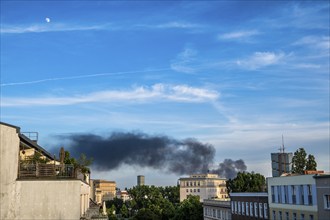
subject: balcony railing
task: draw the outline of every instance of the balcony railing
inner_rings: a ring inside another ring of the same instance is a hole
[[[20,163],[19,172],[18,177],[21,178],[76,178],[77,175],[75,173],[74,166],[70,164],[57,165],[53,164],[32,163]]]

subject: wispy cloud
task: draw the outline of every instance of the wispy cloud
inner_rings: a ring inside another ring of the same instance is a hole
[[[234,40],[247,39],[253,36],[260,34],[260,32],[256,30],[249,30],[247,31],[240,31],[232,32],[221,34],[218,35],[218,39],[221,40]]]
[[[177,55],[176,59],[173,60],[171,64],[171,68],[175,71],[185,73],[195,73],[196,69],[193,67],[196,60],[197,52],[196,50],[189,48],[185,48],[182,52]]]
[[[177,21],[171,21],[173,22],[169,22],[157,24],[140,24],[135,26],[138,27],[153,28],[162,29],[186,29],[199,28],[203,26],[201,25],[187,22]]]
[[[328,36],[306,36],[298,40],[293,44],[296,45],[305,45],[308,47],[315,49],[326,50],[329,54],[330,44],[330,37]]]
[[[12,25],[2,25],[1,29],[1,33],[4,34],[17,34],[32,33],[53,32],[74,31],[83,31],[96,30],[109,29],[111,25],[107,24],[97,25],[88,25],[84,26],[80,25],[63,24],[56,23],[58,24],[49,23],[44,24],[23,25],[16,26]]]
[[[128,71],[116,72],[102,73],[92,74],[84,75],[80,75],[64,77],[58,77],[48,78],[36,80],[29,81],[15,82],[4,83],[0,84],[1,87],[10,86],[15,86],[33,84],[43,83],[45,82],[54,81],[69,80],[85,78],[91,78],[95,77],[110,76],[121,75],[125,74],[138,73],[157,72],[171,70],[170,68],[162,68],[160,69],[152,69],[146,70]]]
[[[22,98],[12,98],[2,97],[1,104],[2,107],[19,106],[43,106],[66,105],[71,105],[83,103],[108,102],[129,102],[133,103],[155,101],[164,101],[181,102],[194,103],[211,102],[217,100],[220,95],[217,91],[183,85],[176,85],[156,84],[150,87],[142,86],[134,88],[135,89],[125,91],[121,90],[111,90],[101,91],[84,95],[79,95],[63,97]]]
[[[254,54],[249,57],[246,58],[241,60],[237,60],[236,63],[238,66],[249,69],[253,70],[257,69],[271,65],[277,64],[281,61],[287,56],[285,53],[281,52],[277,53],[271,52],[255,52]]]

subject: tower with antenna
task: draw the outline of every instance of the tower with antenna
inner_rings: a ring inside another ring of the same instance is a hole
[[[285,152],[284,139],[283,134],[282,137],[282,144],[280,148],[279,149],[279,153],[271,153],[272,167],[272,176],[275,177],[276,177],[280,176],[285,173],[291,173],[292,163],[292,159],[293,155],[294,154]]]

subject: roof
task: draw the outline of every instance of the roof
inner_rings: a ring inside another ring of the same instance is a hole
[[[330,178],[330,175],[328,174],[322,174],[324,175],[320,174],[318,175],[314,175],[313,177],[317,179],[322,178]]]
[[[35,149],[50,159],[54,160],[54,157],[47,151],[35,142],[30,139],[24,135],[20,133],[19,134],[20,141],[31,147]]]
[[[14,128],[17,130],[17,133],[21,132],[20,131],[20,127],[9,124],[8,123],[0,122],[0,124]]]
[[[230,197],[268,197],[268,193],[266,192],[232,192],[234,193],[230,193]]]

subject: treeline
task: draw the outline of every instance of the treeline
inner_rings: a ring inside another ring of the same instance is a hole
[[[137,186],[127,190],[132,199],[125,202],[121,199],[116,198],[113,200],[105,202],[108,208],[107,211],[110,220],[121,219],[144,220],[203,220],[203,209],[198,196],[189,196],[187,199],[180,203],[180,199],[179,186],[168,186],[164,187],[146,186]]]

